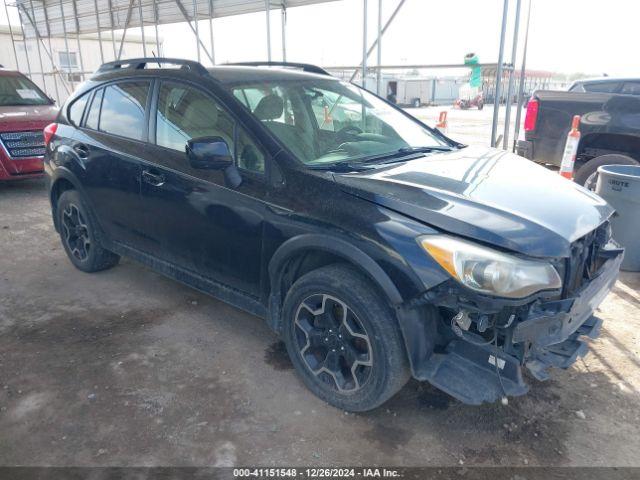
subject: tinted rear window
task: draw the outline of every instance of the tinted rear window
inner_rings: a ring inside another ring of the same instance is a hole
[[[150,84],[146,81],[137,81],[105,86],[99,124],[99,130],[109,133],[142,141],[145,124],[145,110]]]
[[[584,84],[584,89],[588,92],[615,93],[620,87],[620,82],[600,82],[598,83],[594,83],[590,84],[588,83]]]
[[[85,94],[73,102],[68,111],[69,115],[69,119],[74,125],[79,126],[81,122],[82,118],[87,102],[90,97],[90,94]]]
[[[633,95],[640,95],[640,82],[626,82],[623,87],[620,93],[624,94]]]
[[[98,123],[99,119],[101,102],[104,89],[101,89],[96,92],[86,117],[85,123],[85,127],[96,130],[98,127]]]

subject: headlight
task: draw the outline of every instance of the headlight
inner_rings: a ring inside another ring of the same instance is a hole
[[[542,290],[561,288],[562,282],[557,271],[551,264],[540,261],[525,260],[506,254],[466,241],[443,235],[427,235],[418,238],[419,243],[431,256],[435,261],[460,283],[476,291],[492,295],[511,298],[523,298]]]

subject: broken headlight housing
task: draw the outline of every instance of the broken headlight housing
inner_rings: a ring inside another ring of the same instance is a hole
[[[418,238],[418,242],[427,253],[444,269],[459,282],[470,289],[486,294],[509,298],[523,298],[543,290],[559,289],[563,284],[555,268],[548,262],[523,259],[488,248],[475,243],[444,235],[426,235]]]

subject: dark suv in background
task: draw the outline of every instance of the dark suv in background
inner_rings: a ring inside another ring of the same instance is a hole
[[[317,395],[343,410],[362,411],[377,407],[400,389],[411,375],[435,385],[464,402],[476,404],[527,392],[521,370],[525,365],[538,379],[546,379],[549,366],[566,368],[587,350],[580,336],[597,334],[600,322],[591,315],[616,281],[622,253],[610,236],[608,220],[613,211],[601,198],[549,171],[507,152],[458,144],[385,101],[356,86],[332,77],[318,67],[300,64],[233,65],[206,69],[196,62],[171,59],[139,59],[105,64],[65,103],[55,124],[47,127],[46,169],[54,222],[70,260],[80,271],[93,272],[114,266],[122,254],[265,319],[283,338],[292,361],[303,382]]]

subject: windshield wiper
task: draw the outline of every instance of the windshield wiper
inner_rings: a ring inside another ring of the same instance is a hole
[[[339,161],[330,163],[317,165],[311,165],[307,168],[314,170],[328,170],[342,172],[362,171],[369,170],[373,167],[366,166],[359,162],[345,161]]]
[[[440,146],[424,146],[422,147],[402,147],[395,151],[374,155],[360,159],[361,162],[366,163],[370,163],[382,160],[398,158],[403,158],[414,154],[434,152],[447,152],[452,150],[452,147]]]
[[[452,147],[442,146],[423,146],[421,147],[402,147],[395,151],[370,156],[350,161],[341,161],[330,163],[323,165],[310,165],[309,168],[317,170],[331,170],[344,172],[351,171],[363,171],[374,167],[370,165],[380,160],[399,159],[403,159],[417,155],[415,154],[434,152],[447,152],[452,150]],[[390,162],[379,162],[382,163],[392,163]]]
[[[450,151],[453,149],[448,146],[420,146],[416,147],[403,147],[397,150],[398,152],[407,153],[421,152],[442,151]]]

